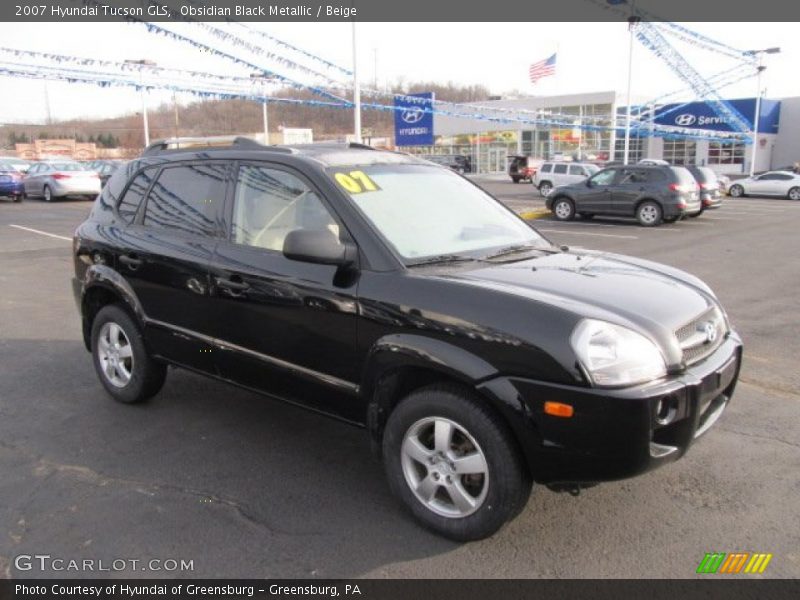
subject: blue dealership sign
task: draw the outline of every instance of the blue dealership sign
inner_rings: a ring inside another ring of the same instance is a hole
[[[402,146],[434,145],[433,125],[433,115],[432,111],[434,95],[430,92],[427,93],[411,94],[404,96],[395,96],[394,100],[395,114],[395,145]],[[420,98],[416,101],[410,98]]]
[[[673,127],[682,127],[694,129],[701,129],[722,132],[730,132],[734,131],[725,118],[718,115],[711,106],[714,102],[693,102],[685,105],[675,104],[669,104],[661,106],[657,110],[656,124]],[[780,101],[762,99],[760,110],[759,133],[778,133],[780,106]],[[745,99],[736,99],[728,101],[745,119],[751,128],[754,120],[756,101],[755,97]]]

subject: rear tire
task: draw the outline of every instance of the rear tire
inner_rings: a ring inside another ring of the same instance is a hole
[[[524,508],[530,495],[532,480],[511,433],[503,421],[470,391],[454,385],[436,384],[417,390],[402,400],[389,417],[383,437],[384,466],[391,490],[405,505],[415,518],[428,528],[450,539],[462,542],[481,539],[492,535]]]
[[[53,199],[52,193],[49,187],[50,186],[45,185],[43,188],[43,198],[45,202],[51,202]]]
[[[570,221],[574,219],[576,213],[574,205],[570,199],[563,197],[559,197],[553,201],[552,207],[552,211],[557,220],[564,221]]]
[[[163,386],[166,375],[166,366],[153,360],[147,352],[139,326],[123,308],[115,303],[104,307],[100,310],[93,321],[91,333],[91,346],[93,361],[97,375],[108,393],[117,401],[128,404],[140,403],[155,395]]]
[[[552,190],[553,188],[552,184],[548,181],[544,181],[539,184],[538,188],[541,195],[546,197]]]
[[[640,225],[646,227],[658,226],[662,221],[663,213],[659,204],[654,201],[648,200],[639,204],[636,210],[636,218]]]
[[[789,190],[788,194],[788,198],[792,200],[800,200],[800,187],[794,187]]]
[[[512,177],[512,180],[514,184],[518,184],[520,182],[520,178],[518,177]]]
[[[737,198],[745,196],[743,186],[737,184],[730,187],[729,192],[730,196]]]

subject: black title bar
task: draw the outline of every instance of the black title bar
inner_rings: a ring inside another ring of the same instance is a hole
[[[293,0],[3,0],[0,4],[0,21],[108,22],[126,19],[152,21],[186,20],[197,21],[331,22],[352,20],[366,22],[556,22],[624,21],[633,14],[644,20],[684,22],[784,22],[800,20],[800,2],[781,0],[760,0],[756,2],[722,2],[718,0],[564,0],[494,0],[483,2],[445,0],[332,0],[328,2]],[[531,28],[531,37],[536,36],[541,30]]]

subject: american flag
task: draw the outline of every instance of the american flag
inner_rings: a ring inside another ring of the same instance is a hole
[[[554,54],[548,58],[532,64],[529,69],[529,76],[531,83],[535,83],[540,79],[547,76],[555,74],[556,62],[556,54]]]

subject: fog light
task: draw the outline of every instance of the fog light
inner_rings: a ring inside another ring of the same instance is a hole
[[[677,413],[678,403],[677,398],[673,396],[665,396],[659,400],[656,409],[656,414],[655,419],[656,423],[663,426],[667,425],[673,421]]]

